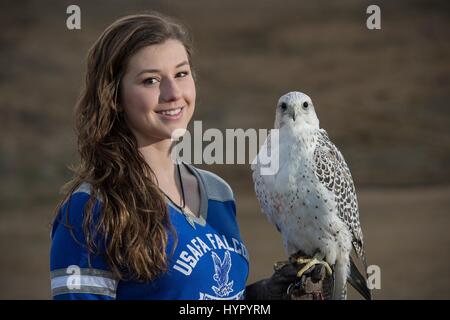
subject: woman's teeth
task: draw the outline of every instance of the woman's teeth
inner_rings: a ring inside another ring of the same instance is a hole
[[[180,113],[182,108],[181,107],[176,109],[165,111],[163,111],[157,112],[162,114],[164,115],[168,115],[172,116],[176,115]]]

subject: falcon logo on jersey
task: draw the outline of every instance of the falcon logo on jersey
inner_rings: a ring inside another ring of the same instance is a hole
[[[212,257],[214,264],[215,273],[212,278],[217,282],[218,286],[212,286],[213,291],[220,297],[224,297],[229,295],[233,290],[232,288],[234,281],[229,282],[229,272],[231,268],[232,264],[230,253],[229,251],[226,251],[224,257],[222,261],[216,253],[212,251]]]

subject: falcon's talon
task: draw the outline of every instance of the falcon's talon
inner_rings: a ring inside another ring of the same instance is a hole
[[[324,296],[323,296],[322,292],[314,292],[312,293],[313,299],[314,300],[325,300]]]
[[[300,264],[305,264],[297,273],[297,277],[301,278],[305,272],[315,265],[320,264],[324,266],[328,275],[331,276],[332,274],[332,270],[328,263],[322,260],[318,260],[315,258],[299,258],[295,261]]]

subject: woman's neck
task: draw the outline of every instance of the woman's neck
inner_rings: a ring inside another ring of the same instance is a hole
[[[173,141],[170,139],[160,140],[160,141],[145,145],[138,148],[147,163],[159,179],[160,176],[164,176],[170,179],[174,179],[175,175],[174,167],[174,162],[171,156],[171,148]]]

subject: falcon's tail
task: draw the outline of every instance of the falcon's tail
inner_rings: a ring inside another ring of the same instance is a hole
[[[350,274],[348,278],[348,282],[367,300],[371,300],[372,299],[371,292],[367,285],[367,282],[364,276],[360,273],[353,260],[351,256],[350,258]]]

